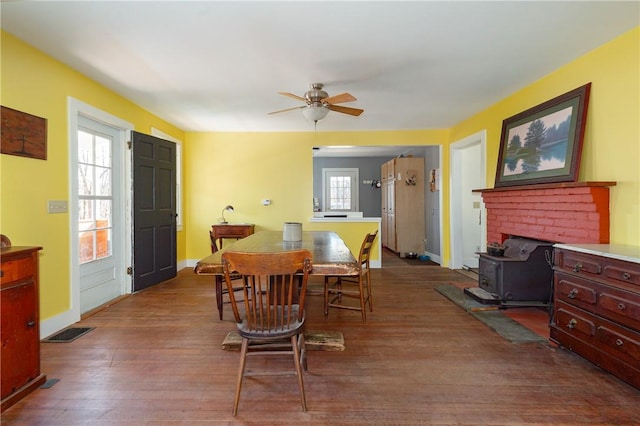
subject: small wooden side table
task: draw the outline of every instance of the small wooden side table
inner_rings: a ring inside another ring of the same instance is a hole
[[[222,249],[223,239],[228,238],[242,239],[254,233],[254,224],[216,224],[211,226],[212,249],[212,253]],[[219,314],[219,319],[223,320],[223,294],[228,291],[223,288],[223,277],[220,275],[216,275],[215,278],[216,298],[216,302]]]
[[[254,224],[228,224],[218,224],[212,225],[212,234],[214,241],[219,241],[218,249],[222,249],[223,241],[224,238],[231,239],[233,238],[238,239],[244,238],[254,233]]]

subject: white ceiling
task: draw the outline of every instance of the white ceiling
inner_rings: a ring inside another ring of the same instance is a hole
[[[358,101],[341,105],[365,109],[359,118],[334,112],[318,123],[317,131],[425,129],[450,127],[602,44],[640,24],[639,2],[514,1],[510,2],[413,1],[409,2],[383,1],[284,1],[231,1],[86,1],[1,2],[1,28],[83,73],[185,131],[313,131],[313,123],[306,121],[299,110],[269,116],[267,112],[299,106],[301,102],[277,94],[280,90],[302,96],[311,82],[322,82],[330,96],[349,91]]]

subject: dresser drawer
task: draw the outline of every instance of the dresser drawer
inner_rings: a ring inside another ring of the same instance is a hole
[[[612,289],[608,289],[605,287],[598,297],[598,312],[604,317],[620,323],[635,330],[640,331],[640,295],[636,294],[624,294],[623,292]]]
[[[21,279],[26,279],[35,276],[37,264],[35,264],[31,256],[4,261],[2,263],[0,277],[3,287]]]
[[[594,318],[586,312],[582,312],[579,310],[570,306],[563,306],[561,305],[556,308],[554,319],[555,326],[568,334],[585,341],[591,344],[595,344],[596,328],[597,328],[596,323]]]
[[[597,302],[596,284],[593,282],[584,280],[575,276],[559,273],[555,273],[555,280],[556,296],[565,302],[581,306],[587,309],[595,309]]]
[[[602,275],[605,264],[604,259],[586,254],[556,249],[555,266],[565,271],[593,277],[598,277]]]
[[[588,311],[635,330],[640,331],[640,294],[579,277],[574,275],[557,272],[554,277],[555,287],[555,298]]]
[[[616,280],[621,282],[634,284],[640,286],[640,273],[638,265],[636,264],[635,268],[625,262],[616,262],[611,264],[604,267],[604,274],[607,278]],[[638,291],[640,291],[640,287],[639,287]]]
[[[636,369],[640,369],[640,334],[634,332],[630,330],[615,326],[615,324],[603,324],[597,328],[596,335],[598,343],[598,347],[602,350],[618,358],[627,363]]]

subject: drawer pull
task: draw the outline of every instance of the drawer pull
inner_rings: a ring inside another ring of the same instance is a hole
[[[567,328],[572,329],[574,329],[575,328],[577,324],[577,320],[576,319],[572,319],[568,322],[567,327]]]
[[[574,266],[573,271],[577,273],[580,272],[583,267],[584,266],[580,263],[576,263]]]
[[[617,307],[618,307],[619,310],[623,311],[627,308],[626,307],[624,303],[618,303]]]
[[[578,294],[578,290],[574,288],[568,294],[568,298],[573,299],[574,299],[577,294]]]
[[[624,343],[623,340],[618,338],[617,340],[616,338],[615,344],[618,346],[623,346]]]
[[[631,274],[630,274],[626,272],[622,274],[622,276],[625,280],[629,280],[631,278]]]
[[[30,328],[34,327],[35,325],[35,321],[28,321],[26,325]]]

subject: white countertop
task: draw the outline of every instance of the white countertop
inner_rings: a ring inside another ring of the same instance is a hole
[[[636,263],[640,263],[640,246],[636,246],[615,244],[554,244],[554,247],[564,249],[612,258]]]
[[[374,222],[381,223],[381,217],[314,217],[309,219],[309,222],[315,223],[332,222],[355,222],[353,223],[362,222]]]

